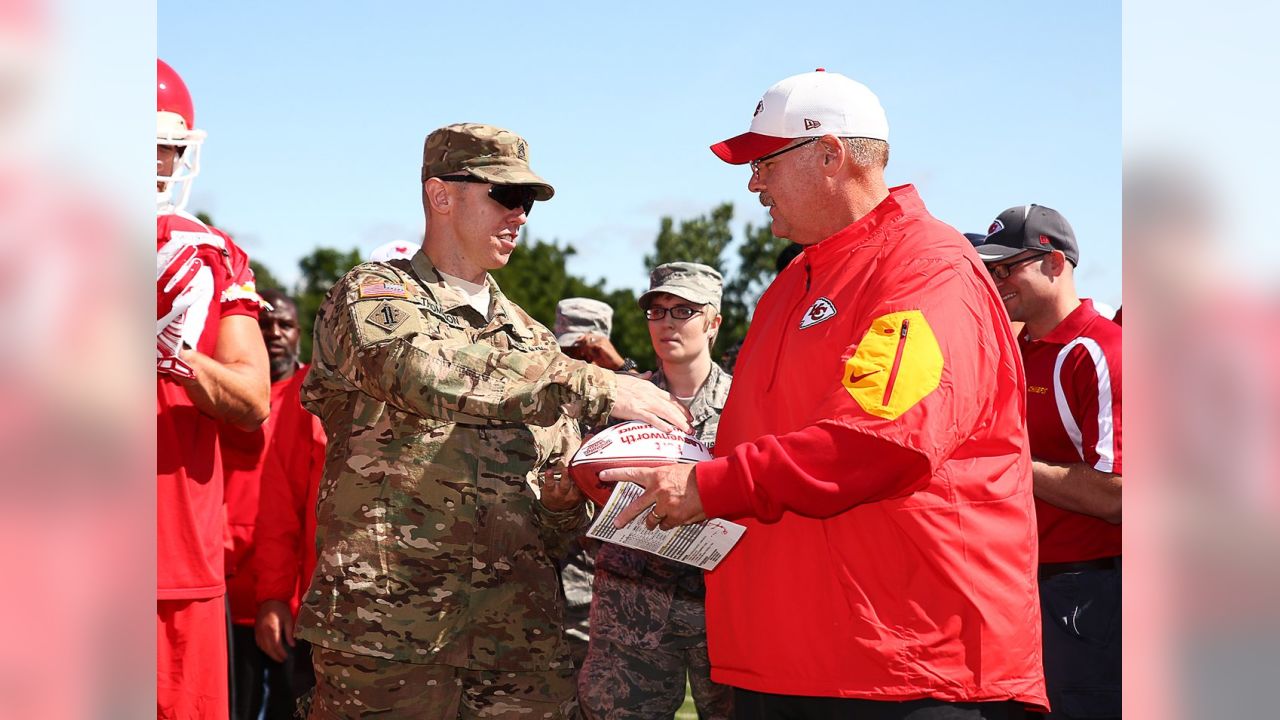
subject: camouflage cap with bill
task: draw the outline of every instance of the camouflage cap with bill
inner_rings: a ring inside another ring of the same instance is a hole
[[[554,195],[554,187],[531,170],[528,160],[528,143],[521,137],[507,130],[488,125],[473,123],[463,123],[442,127],[429,134],[424,142],[423,163],[421,177],[423,181],[438,176],[459,173],[466,173],[491,183],[502,185],[527,185],[535,187],[537,200],[546,201]]]

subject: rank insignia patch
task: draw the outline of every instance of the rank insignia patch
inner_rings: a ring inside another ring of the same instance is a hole
[[[365,317],[365,321],[390,333],[400,326],[408,316],[406,312],[389,301],[383,300]]]

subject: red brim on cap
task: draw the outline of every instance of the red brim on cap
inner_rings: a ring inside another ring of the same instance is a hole
[[[738,165],[748,163],[770,153],[780,149],[790,142],[793,138],[782,138],[747,132],[711,146],[712,152],[726,163]]]

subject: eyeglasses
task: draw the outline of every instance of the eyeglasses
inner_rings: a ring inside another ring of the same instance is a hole
[[[522,208],[526,216],[530,213],[536,198],[537,191],[535,187],[527,185],[514,185],[492,184],[485,180],[469,175],[451,175],[449,176],[436,176],[440,181],[482,184],[491,184],[488,194],[490,198],[508,210]]]
[[[815,136],[795,145],[787,147],[761,157],[748,163],[752,170],[753,174],[758,174],[760,165],[763,162],[777,157],[781,155],[814,142],[821,138]]]
[[[1000,280],[1007,279],[1017,267],[1030,262],[1042,259],[1049,254],[1049,251],[1038,251],[1031,256],[1009,262],[997,264],[991,264],[987,266],[988,271],[995,279]]]
[[[683,305],[670,308],[660,307],[651,307],[645,310],[645,316],[647,320],[654,321],[664,318],[669,312],[673,319],[683,320],[687,320],[695,315],[703,313],[703,310]]]

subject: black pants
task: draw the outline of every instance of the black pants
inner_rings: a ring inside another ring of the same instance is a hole
[[[928,699],[900,702],[875,701],[860,699],[780,695],[735,689],[734,720],[1020,720],[1024,717],[1023,704],[1012,702],[950,703]]]
[[[265,720],[288,720],[293,717],[297,699],[315,685],[311,660],[309,642],[298,640],[294,648],[286,647],[288,654],[284,663],[274,661],[256,646],[253,627],[236,625],[231,630],[232,683],[231,720],[256,720],[265,705]]]
[[[1045,676],[1053,720],[1119,718],[1121,714],[1121,570],[1117,569],[1092,569],[1055,575],[1040,580]]]

